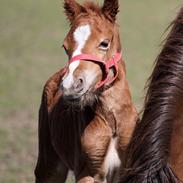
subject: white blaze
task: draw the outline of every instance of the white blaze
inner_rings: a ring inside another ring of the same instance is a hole
[[[85,45],[91,33],[91,30],[89,25],[84,25],[79,27],[75,30],[74,35],[74,40],[75,40],[77,45],[77,49],[74,52],[72,56],[73,57],[77,55],[83,53],[81,52]],[[74,81],[73,76],[73,74],[76,69],[79,65],[80,61],[79,60],[74,62],[69,65],[69,71],[67,75],[63,80],[63,87],[67,89],[69,89],[72,85]]]

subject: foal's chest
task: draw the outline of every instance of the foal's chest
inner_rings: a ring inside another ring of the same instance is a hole
[[[114,173],[113,172],[115,169],[120,167],[121,163],[121,161],[118,154],[117,149],[117,137],[113,138],[112,138],[109,145],[105,158],[104,163],[105,172],[108,174]]]

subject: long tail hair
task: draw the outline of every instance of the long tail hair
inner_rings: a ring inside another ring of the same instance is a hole
[[[166,40],[163,48],[156,60],[154,70],[148,82],[148,88],[142,118],[137,125],[132,137],[132,139],[127,149],[124,165],[125,169],[121,171],[120,183],[176,183],[180,182],[170,167],[168,163],[172,130],[174,121],[180,116],[180,110],[183,104],[183,7],[177,17],[171,25],[171,30]]]

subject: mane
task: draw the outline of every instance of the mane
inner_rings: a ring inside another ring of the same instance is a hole
[[[83,5],[85,9],[87,12],[90,11],[100,14],[101,14],[101,9],[100,5],[91,1],[85,1]]]
[[[170,26],[171,30],[167,37],[162,50],[155,62],[155,67],[152,74],[149,79],[148,86],[142,118],[137,125],[134,132],[126,153],[124,165],[125,169],[121,173],[121,183],[170,183],[178,183],[179,181],[169,165],[168,160],[173,123],[180,115],[180,107],[182,107],[183,101],[183,7],[177,17]]]

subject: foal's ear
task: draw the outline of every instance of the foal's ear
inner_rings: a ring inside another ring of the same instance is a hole
[[[76,17],[76,16],[82,12],[86,12],[87,11],[83,8],[85,7],[83,7],[76,2],[74,1],[76,0],[64,0],[64,5],[65,13],[67,17],[70,21],[72,24],[72,22]]]
[[[114,22],[116,20],[116,16],[119,11],[119,5],[118,0],[104,0],[104,4],[102,8],[102,11],[109,20]]]

